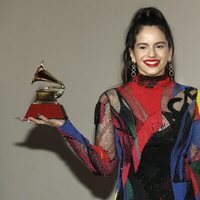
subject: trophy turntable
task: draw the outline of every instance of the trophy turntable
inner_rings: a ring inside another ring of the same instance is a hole
[[[32,80],[32,85],[34,82],[41,81],[48,82],[52,84],[57,84],[55,85],[49,86],[45,86],[42,88],[37,90],[36,93],[36,99],[30,106],[24,118],[26,119],[30,117],[38,118],[39,115],[43,115],[48,118],[51,119],[63,119],[67,118],[67,116],[63,107],[61,104],[57,102],[57,98],[61,97],[63,95],[65,88],[64,84],[53,76],[45,69],[44,64],[42,61],[41,63],[37,69],[34,76]]]

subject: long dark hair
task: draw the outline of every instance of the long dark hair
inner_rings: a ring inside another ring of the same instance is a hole
[[[168,42],[168,46],[172,49],[172,56],[173,58],[174,50],[174,43],[171,31],[169,26],[164,16],[161,11],[156,8],[152,7],[148,7],[146,8],[142,8],[137,11],[133,17],[129,26],[125,42],[125,48],[123,54],[123,64],[122,75],[121,73],[123,83],[125,83],[131,80],[132,80],[131,74],[131,70],[132,62],[129,52],[129,48],[133,48],[135,44],[136,40],[136,36],[138,35],[142,28],[142,26],[152,26],[154,25],[158,27],[164,34]]]

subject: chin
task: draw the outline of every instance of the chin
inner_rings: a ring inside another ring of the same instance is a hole
[[[150,71],[145,74],[148,76],[160,76],[164,75],[165,71]]]
[[[160,74],[161,73],[140,73],[146,76],[150,76],[154,77],[155,76],[159,76],[164,75],[164,73]]]

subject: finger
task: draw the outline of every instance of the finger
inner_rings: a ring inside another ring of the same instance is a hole
[[[32,118],[34,117],[30,117],[26,120],[30,122],[30,123],[34,123],[40,125],[46,125],[52,127],[58,127],[63,125],[64,121],[65,120],[50,119],[49,119],[42,115],[38,115],[38,118],[40,119]]]
[[[47,118],[44,116],[40,114],[38,114],[38,117],[39,119],[45,121],[43,122],[48,122],[49,121],[48,118]]]
[[[28,118],[20,117],[16,117],[14,118],[22,122],[27,122],[32,124],[36,124],[32,121],[27,119]]]
[[[57,128],[58,127],[62,126],[64,124],[65,120],[59,119],[60,120],[56,119],[49,119],[49,124],[50,122],[52,126]]]
[[[40,116],[38,116],[40,120],[42,120],[44,123],[45,124],[49,126],[55,126],[55,123],[53,119],[49,119],[44,116],[40,114],[38,115]]]
[[[32,124],[37,124],[34,122],[29,120],[25,120],[29,123]]]
[[[14,118],[20,121],[23,122],[27,121],[27,119],[23,117],[18,117],[20,116],[16,117]]]
[[[52,120],[47,118],[44,116],[40,114],[38,114],[38,118],[40,119],[31,118],[31,121],[35,121],[33,122],[39,125],[47,125],[53,127],[55,127],[55,123],[53,119]]]
[[[43,125],[47,123],[46,122],[42,120],[31,117],[30,117],[26,120],[30,123],[34,123],[39,125]]]

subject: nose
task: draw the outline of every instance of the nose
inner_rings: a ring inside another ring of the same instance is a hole
[[[155,51],[154,47],[150,47],[148,53],[149,58],[150,57],[154,57],[155,55]]]

